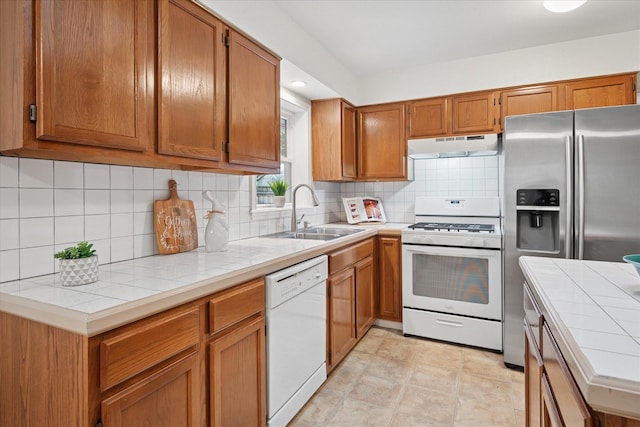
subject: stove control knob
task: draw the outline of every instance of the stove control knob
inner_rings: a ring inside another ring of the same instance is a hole
[[[431,237],[423,236],[422,235],[421,242],[419,243],[427,244],[431,244],[433,243],[433,239]]]

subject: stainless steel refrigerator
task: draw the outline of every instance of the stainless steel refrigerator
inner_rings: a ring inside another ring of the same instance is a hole
[[[624,254],[640,253],[640,105],[623,106],[506,117],[503,142],[504,156],[504,219],[503,259],[504,307],[503,342],[505,365],[524,366],[523,293],[523,276],[518,264],[519,256],[537,256],[594,260],[619,261]]]

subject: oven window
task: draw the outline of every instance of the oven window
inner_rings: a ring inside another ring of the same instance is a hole
[[[481,304],[489,304],[488,272],[488,259],[481,258],[430,255],[424,254],[413,254],[413,295]]]

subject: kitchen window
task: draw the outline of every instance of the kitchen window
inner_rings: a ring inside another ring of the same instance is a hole
[[[289,185],[285,197],[285,203],[290,206],[293,187],[299,184],[310,184],[310,161],[309,157],[310,147],[310,103],[282,89],[281,98],[280,138],[281,161],[280,172],[277,174],[259,175],[252,178],[251,191],[251,212],[281,209],[275,207],[273,194],[268,185],[274,180],[283,179]],[[300,194],[298,203],[302,202],[300,206],[309,205]]]

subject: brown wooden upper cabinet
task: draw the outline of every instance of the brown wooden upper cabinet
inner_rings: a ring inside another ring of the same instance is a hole
[[[228,109],[229,119],[229,137],[228,162],[233,165],[259,167],[267,169],[279,169],[280,162],[280,59],[259,46],[251,40],[232,30],[228,30],[229,60],[228,80],[229,102]]]
[[[506,116],[520,115],[527,114],[556,111],[559,110],[559,90],[558,85],[544,85],[540,86],[519,88],[501,92],[501,113],[500,126],[504,127],[504,120]]]
[[[358,178],[364,180],[400,180],[407,179],[407,144],[405,126],[405,103],[400,103],[375,105],[358,108],[357,161]]]
[[[357,175],[356,166],[356,108],[345,100],[337,98],[322,100],[312,101],[311,105],[312,123],[312,171],[314,180],[329,181],[348,181],[356,179]]]
[[[148,85],[153,69],[153,50],[147,39],[152,24],[149,3],[143,0],[102,2],[39,1],[34,4],[35,26],[34,42],[37,56],[35,73],[36,93],[33,102],[37,107],[36,137],[47,140],[139,151],[154,149],[149,133],[153,111],[153,94]],[[80,17],[92,17],[82,24],[87,28],[80,28]]]
[[[585,79],[566,83],[564,88],[566,109],[575,109],[599,107],[623,105],[635,103],[636,91],[636,74],[626,74],[597,78]]]
[[[3,41],[0,88],[3,95],[0,100],[0,150],[2,154],[40,158],[155,167],[264,173],[271,173],[279,169],[279,127],[280,109],[279,90],[280,58],[245,36],[191,0],[123,0],[84,2],[26,0],[22,1],[0,1],[0,37]],[[79,21],[85,23],[80,32]]]
[[[222,145],[226,136],[225,115],[225,87],[226,49],[223,36],[225,29],[221,21],[204,11],[190,0],[161,0],[158,4],[159,11],[158,60],[158,152],[164,154],[218,161],[222,160]]]
[[[494,132],[499,132],[499,126],[498,122],[499,114],[499,92],[483,92],[479,93],[457,95],[450,98],[451,102],[451,116],[452,124],[451,130],[452,134],[468,134]]]
[[[450,120],[448,107],[449,103],[448,99],[443,97],[412,101],[408,103],[408,130],[410,138],[432,137],[446,135],[448,132]]]

